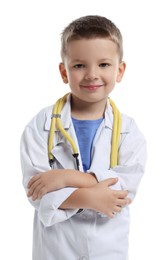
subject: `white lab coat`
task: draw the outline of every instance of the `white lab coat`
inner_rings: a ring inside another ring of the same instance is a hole
[[[129,207],[122,208],[121,213],[117,214],[111,219],[97,212],[90,210],[84,210],[78,214],[78,209],[61,210],[59,207],[77,188],[68,187],[57,191],[51,192],[43,196],[42,199],[34,202],[30,199],[31,204],[35,207],[33,241],[33,260],[77,260],[81,259],[100,260],[128,260],[128,255],[129,212]],[[133,120],[125,115],[122,115],[122,122],[121,139],[119,149],[119,165],[112,169],[109,168],[113,117],[112,110],[108,102],[107,104],[104,121],[101,124],[97,132],[93,143],[92,154],[92,162],[89,171],[94,173],[99,181],[112,177],[119,177],[119,182],[111,187],[115,189],[124,189],[129,191],[129,196],[132,200],[135,195],[144,171],[146,159],[146,144],[143,136]],[[52,111],[52,106],[41,110],[31,121],[26,127],[23,133],[21,141],[21,162],[23,174],[23,184],[27,192],[27,185],[31,177],[37,173],[50,170],[50,166],[48,162],[48,152],[47,147]],[[55,132],[55,145],[52,152],[56,160],[53,168],[75,169],[75,164],[70,145],[60,133],[57,129]],[[64,127],[69,133],[78,146],[77,140],[71,119],[70,100],[69,96],[62,112],[62,122]],[[82,172],[82,163],[80,158],[79,157]]]

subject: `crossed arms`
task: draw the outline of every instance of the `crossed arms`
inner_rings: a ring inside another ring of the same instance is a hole
[[[128,197],[128,191],[124,190],[113,190],[111,186],[115,184],[118,180],[118,178],[110,178],[102,181],[98,183],[96,178],[94,174],[86,173],[81,172],[76,170],[70,170],[59,169],[55,170],[51,170],[38,174],[31,178],[28,184],[28,188],[29,190],[27,196],[32,198],[33,201],[40,199],[47,193],[61,189],[67,187],[73,187],[78,188],[58,207],[61,209],[75,209],[79,208],[86,209],[91,209],[104,214],[109,217],[113,217],[113,214],[121,211],[122,207],[123,207],[131,203],[131,201]]]

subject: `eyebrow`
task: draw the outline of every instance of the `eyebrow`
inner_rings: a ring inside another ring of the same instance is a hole
[[[104,59],[100,59],[99,62],[104,62],[108,61],[112,62],[114,60],[110,58],[102,58]]]
[[[84,63],[86,61],[79,59],[75,59],[71,61],[76,63],[80,62],[78,63]]]
[[[114,60],[109,58],[104,58],[97,61],[100,62],[104,62],[108,61],[112,62]],[[72,62],[77,63],[83,63],[88,62],[80,59],[75,59],[73,60],[72,61]]]

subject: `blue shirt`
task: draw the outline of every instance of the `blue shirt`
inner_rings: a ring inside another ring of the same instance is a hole
[[[83,166],[83,168],[85,172],[90,168],[91,162],[91,158],[92,144],[97,130],[99,126],[103,120],[103,118],[102,118],[95,120],[80,120],[73,118],[72,119],[78,142],[82,160]]]

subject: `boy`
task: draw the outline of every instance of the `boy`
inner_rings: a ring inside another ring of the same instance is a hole
[[[122,59],[123,55],[122,38],[120,31],[111,21],[104,17],[93,15],[79,18],[68,25],[62,33],[61,42],[61,52],[62,62],[58,65],[64,84],[69,84],[71,91],[62,109],[61,116],[62,125],[74,141],[79,152],[79,159],[80,167],[76,169],[75,159],[72,155],[72,148],[56,124],[54,131],[54,146],[51,151],[53,158],[53,164],[51,169],[48,158],[48,141],[51,122],[51,116],[60,118],[60,114],[52,115],[52,106],[44,109],[38,113],[26,127],[21,140],[21,157],[23,176],[23,183],[30,201],[35,208],[33,248],[33,260],[72,260],[76,259],[105,260],[128,260],[129,206],[134,197],[144,171],[146,156],[146,147],[145,140],[132,118],[121,114],[122,120],[118,157],[118,165],[112,167],[110,163],[111,143],[113,127],[113,113],[108,98],[116,83],[121,81],[126,66]]]

